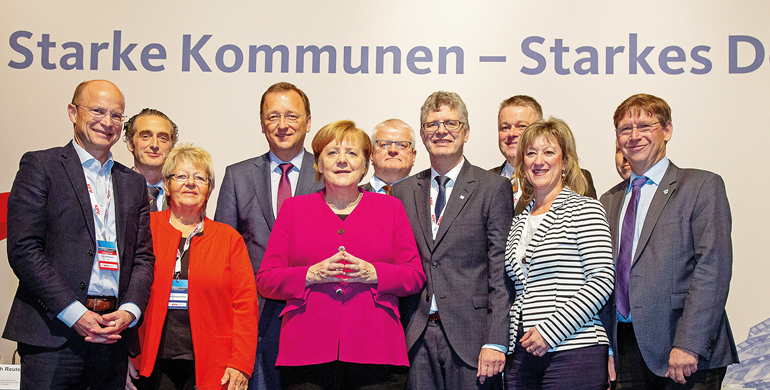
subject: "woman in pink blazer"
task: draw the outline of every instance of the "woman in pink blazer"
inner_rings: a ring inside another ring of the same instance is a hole
[[[425,279],[412,230],[402,204],[396,198],[360,190],[358,184],[368,169],[372,146],[370,138],[351,121],[338,121],[323,127],[312,142],[318,178],[323,177],[327,188],[322,192],[289,198],[283,202],[257,276],[258,291],[267,298],[287,301],[283,316],[277,365],[281,367],[281,382],[284,389],[320,388],[367,389],[403,388],[408,374],[408,358],[398,307],[399,298],[420,292]]]

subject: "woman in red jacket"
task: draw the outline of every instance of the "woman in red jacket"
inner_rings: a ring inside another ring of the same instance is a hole
[[[190,389],[194,386],[199,389],[218,388],[232,390],[245,389],[254,366],[257,337],[257,300],[252,268],[245,245],[240,235],[229,226],[205,218],[205,206],[214,187],[214,172],[210,155],[204,149],[182,144],[171,151],[163,167],[164,186],[169,209],[151,214],[151,228],[156,259],[153,284],[149,303],[139,332],[142,353],[132,361],[141,376],[134,382],[139,389]]]
[[[403,389],[408,375],[408,361],[404,333],[399,317],[398,299],[419,292],[425,280],[413,232],[403,206],[399,200],[391,196],[363,191],[357,185],[366,173],[372,149],[370,138],[350,121],[338,121],[323,127],[314,138],[312,143],[319,180],[322,175],[326,186],[325,191],[286,199],[281,207],[257,276],[260,293],[267,298],[285,300],[277,364],[281,370],[281,381],[283,389]]]

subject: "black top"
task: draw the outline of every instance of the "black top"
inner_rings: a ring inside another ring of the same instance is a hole
[[[159,346],[159,359],[175,359],[194,360],[194,355],[190,323],[188,310],[182,309],[168,309]],[[190,247],[183,255],[181,261],[181,274],[178,278],[188,280],[189,260]],[[179,252],[183,251],[186,238],[181,236],[178,248]],[[202,231],[195,235],[199,237],[203,235]]]

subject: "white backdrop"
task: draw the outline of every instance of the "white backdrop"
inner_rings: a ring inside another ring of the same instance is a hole
[[[383,119],[397,117],[418,128],[420,104],[435,89],[459,92],[469,108],[471,129],[466,158],[487,169],[503,162],[496,145],[496,114],[499,101],[516,94],[528,94],[540,101],[546,114],[565,119],[577,137],[582,166],[592,171],[599,194],[618,181],[613,164],[614,145],[612,115],[617,104],[634,93],[645,92],[665,98],[673,109],[674,134],[667,153],[678,166],[711,170],[724,177],[733,214],[734,272],[727,309],[738,341],[745,341],[749,328],[770,317],[768,278],[770,263],[762,242],[767,239],[770,208],[761,195],[770,192],[763,170],[769,163],[764,147],[770,142],[766,125],[758,117],[770,107],[770,61],[764,46],[770,44],[770,3],[763,1],[649,1],[645,3],[608,1],[551,1],[533,2],[494,0],[464,1],[228,1],[215,3],[197,0],[182,2],[82,2],[3,1],[0,19],[0,192],[9,192],[22,153],[65,144],[73,135],[65,110],[76,84],[86,79],[105,78],[115,82],[125,94],[128,116],[148,106],[165,112],[180,126],[180,140],[203,146],[212,153],[220,180],[227,165],[261,154],[268,148],[258,122],[260,93],[276,81],[290,81],[304,90],[310,98],[313,124],[306,146],[317,129],[333,120],[351,119],[367,132]],[[0,327],[4,323],[17,282],[7,264],[4,239],[0,244]],[[264,51],[251,60],[249,52],[263,45],[286,50],[286,56],[276,53],[267,71]],[[130,166],[132,159],[121,140],[113,149],[116,159]],[[425,149],[419,145],[415,172],[429,166]],[[311,45],[327,51],[313,62],[313,54],[297,55]],[[7,363],[14,344],[3,340],[0,347]],[[395,67],[393,53],[378,57],[378,48],[401,52]]]

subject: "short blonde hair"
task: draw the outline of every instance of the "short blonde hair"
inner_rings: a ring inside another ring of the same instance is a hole
[[[359,181],[365,177],[368,171],[373,147],[369,137],[363,130],[356,128],[355,122],[348,120],[340,120],[328,124],[323,127],[317,132],[312,141],[312,147],[314,155],[314,167],[316,170],[316,181],[321,181],[322,175],[318,169],[318,165],[319,159],[324,148],[333,141],[340,142],[344,140],[352,143],[362,149],[365,160],[364,171]]]
[[[207,151],[200,147],[193,146],[193,143],[181,143],[171,150],[162,168],[162,175],[164,182],[167,182],[170,176],[174,173],[178,166],[186,162],[190,163],[195,167],[204,171],[209,178],[208,189],[208,196],[210,196],[215,186],[215,176],[212,158]],[[166,192],[165,196],[168,204],[170,199],[170,194]],[[201,212],[205,213],[206,205],[205,203]]]
[[[541,136],[559,146],[562,154],[564,169],[563,185],[584,197],[588,190],[588,184],[579,166],[575,139],[568,125],[560,119],[551,117],[547,120],[540,119],[528,126],[519,139],[515,167],[516,176],[520,178],[522,193],[520,202],[529,203],[534,197],[534,187],[526,180],[524,162],[524,154],[537,138]]]

